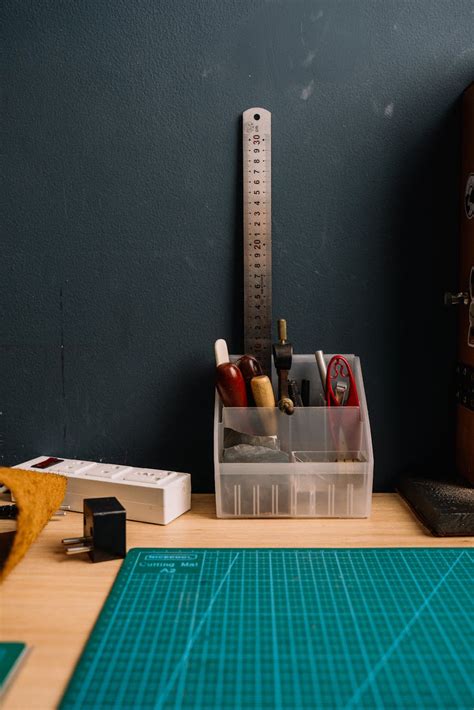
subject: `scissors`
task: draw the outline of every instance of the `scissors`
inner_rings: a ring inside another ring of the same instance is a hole
[[[351,368],[346,358],[341,355],[334,355],[329,362],[327,367],[326,384],[326,403],[328,407],[345,406],[360,406],[358,394],[353,373]]]

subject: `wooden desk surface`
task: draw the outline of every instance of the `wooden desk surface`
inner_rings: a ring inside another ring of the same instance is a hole
[[[1,640],[24,641],[32,648],[6,697],[4,710],[49,709],[56,706],[121,563],[117,561],[93,564],[84,556],[66,557],[60,544],[61,538],[82,535],[82,514],[69,513],[59,521],[51,521],[26,556],[5,581],[0,592]],[[266,520],[217,520],[212,495],[194,495],[192,511],[165,527],[131,522],[127,524],[127,548],[140,546],[165,547],[473,547],[474,538],[435,538],[426,533],[396,494],[374,494],[371,519],[365,520],[280,519]]]

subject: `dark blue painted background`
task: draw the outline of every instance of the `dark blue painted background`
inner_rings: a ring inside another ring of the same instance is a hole
[[[216,0],[179,2],[98,0],[62,1],[4,0],[2,12],[6,52],[4,87],[4,235],[2,251],[2,460],[7,465],[43,453],[192,471],[194,490],[210,490],[213,483],[212,456],[213,341],[224,336],[234,352],[242,349],[241,207],[239,117],[245,108],[260,104],[273,112],[273,234],[274,317],[286,317],[296,351],[356,352],[362,357],[376,456],[376,489],[390,488],[402,467],[449,461],[453,410],[450,401],[451,370],[455,355],[455,315],[442,309],[443,290],[456,286],[460,92],[474,78],[474,3],[466,0],[306,1]]]

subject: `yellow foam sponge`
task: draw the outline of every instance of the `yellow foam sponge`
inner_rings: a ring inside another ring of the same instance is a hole
[[[61,475],[50,473],[43,473],[0,467],[0,483],[8,487],[14,497],[18,510],[16,533],[7,557],[0,571],[0,581],[2,581],[26,553],[28,549],[38,536],[55,511],[57,511],[63,500],[66,492],[67,478]]]

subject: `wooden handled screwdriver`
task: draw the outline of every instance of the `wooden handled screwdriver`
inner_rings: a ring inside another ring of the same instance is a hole
[[[263,374],[263,371],[259,361],[255,357],[248,355],[244,355],[235,363],[243,375],[246,386],[248,402],[249,406],[254,406],[254,400],[251,384],[252,379]]]
[[[267,407],[274,408],[276,405],[272,386],[269,378],[265,375],[261,375],[253,378],[251,382],[252,393],[257,407]]]
[[[277,436],[278,424],[276,416],[276,405],[274,393],[270,379],[265,375],[254,377],[251,381],[251,387],[254,401],[257,407],[262,409],[259,416],[266,436]]]
[[[248,407],[248,401],[245,381],[241,371],[236,364],[230,363],[226,340],[220,339],[215,342],[216,374],[216,386],[223,405],[227,407]]]

